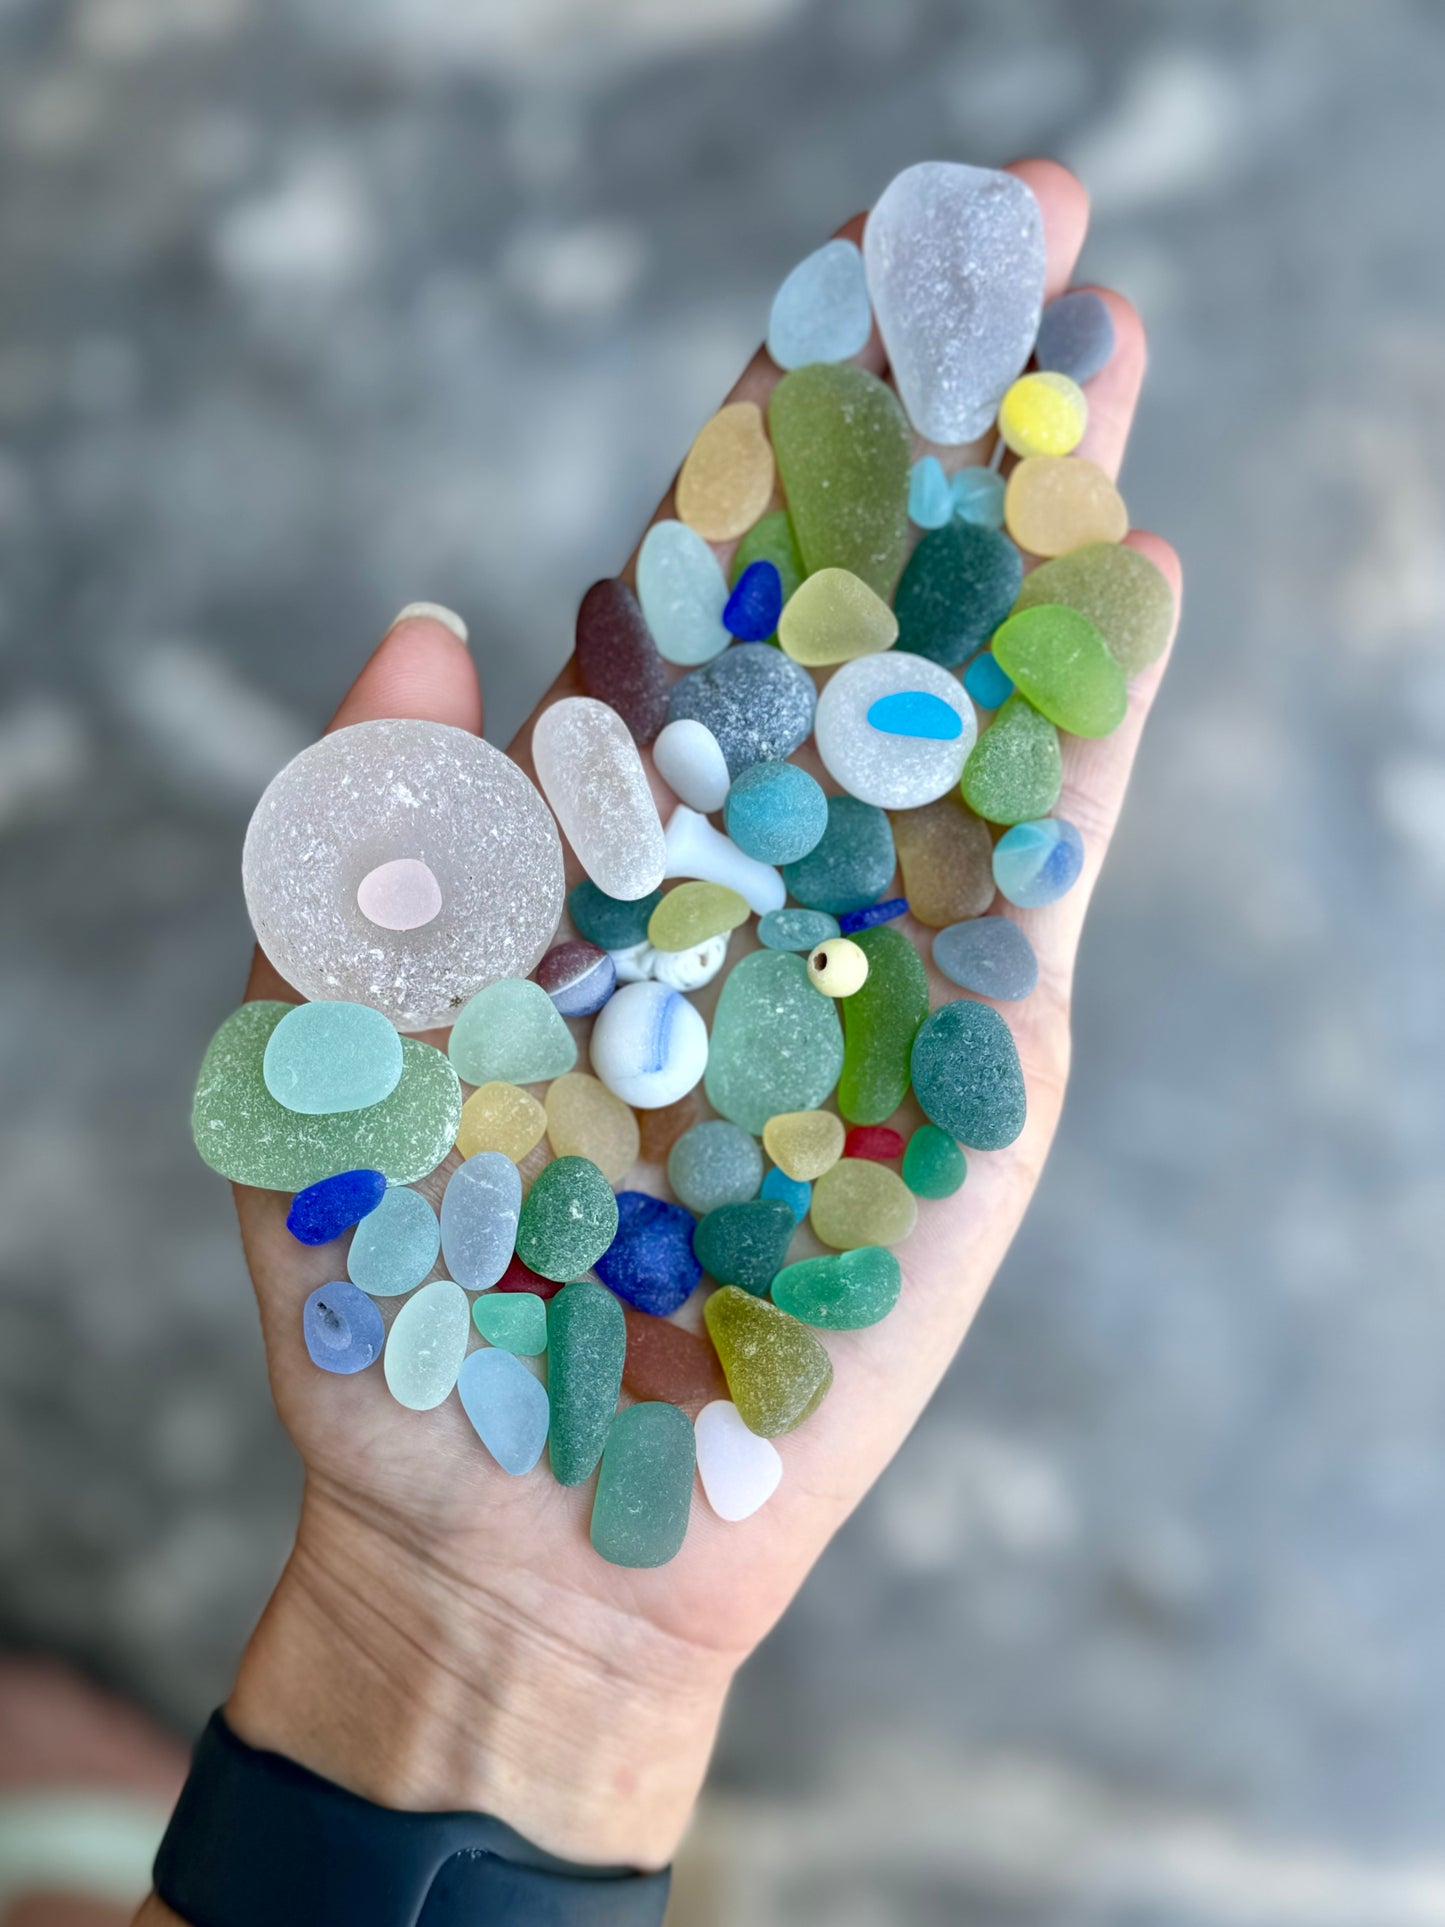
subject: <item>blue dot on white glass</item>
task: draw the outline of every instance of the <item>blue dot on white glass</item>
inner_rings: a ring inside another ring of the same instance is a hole
[[[896,691],[876,699],[867,710],[867,723],[881,732],[899,736],[939,741],[954,741],[963,733],[963,720],[955,708],[939,696],[926,691]]]

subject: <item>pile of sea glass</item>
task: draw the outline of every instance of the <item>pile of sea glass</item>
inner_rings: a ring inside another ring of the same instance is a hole
[[[1071,888],[1084,860],[1078,831],[1059,815],[1062,732],[1101,737],[1125,716],[1127,679],[1159,656],[1173,621],[1168,584],[1124,538],[1128,517],[1111,480],[1076,450],[1087,428],[1087,387],[1114,347],[1108,303],[1082,290],[1043,306],[1044,238],[1035,197],[1012,175],[925,163],[894,180],[867,222],[863,246],[835,239],[795,267],[774,299],[767,346],[781,373],[765,404],[733,401],[702,428],[628,582],[594,584],[577,618],[577,694],[551,702],[531,733],[535,778],[467,731],[413,721],[368,722],[330,734],[279,773],[257,806],[243,856],[247,902],[262,949],[305,1003],[249,1002],[222,1024],[201,1067],[193,1127],[204,1160],[237,1183],[295,1193],[287,1224],[303,1244],[336,1246],[336,1277],[297,1306],[298,1337],[323,1372],[381,1370],[391,1397],[417,1413],[458,1401],[497,1467],[578,1485],[597,1475],[590,1536],[601,1556],[623,1566],[659,1566],[683,1545],[696,1473],[717,1516],[745,1519],[774,1493],[784,1466],[773,1442],[815,1412],[833,1380],[825,1335],[873,1326],[894,1308],[919,1200],[946,1199],[965,1182],[965,1153],[1010,1146],[1026,1121],[1020,1058],[999,1006],[1028,996],[1038,972],[1029,937],[1004,906],[1044,907]],[[892,385],[857,363],[877,327]],[[924,944],[940,978],[963,994],[932,1008]],[[445,1050],[411,1034],[451,1026]],[[991,461],[964,466],[995,430]]]

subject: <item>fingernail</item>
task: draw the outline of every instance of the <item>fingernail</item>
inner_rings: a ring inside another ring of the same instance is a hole
[[[389,628],[388,633],[404,621],[415,618],[426,618],[438,622],[448,629],[461,643],[467,644],[469,640],[468,628],[462,617],[446,606],[431,601],[417,601],[405,605],[396,616]]]

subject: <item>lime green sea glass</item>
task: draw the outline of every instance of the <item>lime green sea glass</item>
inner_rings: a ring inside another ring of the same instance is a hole
[[[970,752],[961,783],[963,798],[977,815],[993,823],[1010,825],[1047,816],[1057,802],[1062,784],[1062,757],[1056,727],[1020,694],[1011,695]]]
[[[294,1005],[263,999],[243,1005],[222,1023],[207,1049],[198,1077],[191,1120],[195,1142],[203,1161],[233,1182],[291,1193],[345,1171],[364,1168],[381,1170],[392,1185],[407,1185],[429,1175],[444,1160],[455,1138],[462,1106],[458,1077],[444,1054],[414,1038],[402,1038],[402,1077],[388,1098],[364,1109],[327,1115],[306,1115],[285,1109],[267,1090],[263,1070],[264,1051],[272,1033]]]
[[[672,953],[686,951],[732,931],[749,918],[749,903],[735,890],[716,882],[690,881],[676,885],[665,894],[648,921],[647,938],[656,950]]]
[[[1013,681],[1019,693],[1059,728],[1082,737],[1101,737],[1114,731],[1128,710],[1125,674],[1092,621],[1077,611],[1060,604],[1039,604],[1011,615],[993,635],[992,650],[997,663]]]
[[[669,1403],[647,1402],[631,1405],[612,1420],[601,1462],[591,1524],[592,1547],[609,1563],[628,1568],[653,1568],[667,1563],[682,1549],[690,1512],[696,1456],[693,1427],[684,1411]]]
[[[910,1053],[916,1033],[928,1014],[929,995],[926,967],[907,935],[889,925],[858,932],[853,940],[868,957],[868,975],[861,987],[842,1004],[845,1050],[837,1097],[839,1111],[851,1124],[878,1124],[890,1118],[908,1094]]]
[[[560,1484],[577,1485],[589,1478],[602,1454],[617,1405],[626,1348],[626,1324],[621,1302],[601,1284],[585,1280],[565,1286],[550,1302],[547,1309],[548,1391],[551,1407],[549,1442],[550,1464]]]
[[[726,1378],[730,1395],[748,1429],[771,1438],[793,1430],[817,1408],[831,1385],[833,1372],[827,1351],[806,1326],[776,1306],[735,1287],[724,1286],[707,1301],[705,1319]]]
[[[852,572],[884,600],[890,599],[903,565],[909,532],[907,510],[912,435],[903,411],[892,391],[874,375],[850,363],[808,365],[782,376],[769,403],[769,427],[798,548],[809,573],[831,566]]]

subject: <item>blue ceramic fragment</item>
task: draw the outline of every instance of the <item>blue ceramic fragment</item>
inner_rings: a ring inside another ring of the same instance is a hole
[[[926,455],[913,464],[910,473],[907,516],[916,526],[930,530],[944,526],[954,514],[954,504],[948,478],[936,456]]]
[[[962,520],[995,531],[1003,527],[1006,484],[1002,476],[988,467],[969,467],[955,473],[950,484],[955,514]]]
[[[612,1244],[594,1266],[597,1277],[616,1294],[642,1312],[665,1318],[678,1309],[699,1283],[703,1270],[693,1251],[692,1239],[697,1220],[684,1207],[640,1192],[628,1191],[617,1193],[618,1229]]]
[[[1111,312],[1102,297],[1091,289],[1072,290],[1047,305],[1042,313],[1034,354],[1038,368],[1061,373],[1078,383],[1086,382],[1101,371],[1112,355],[1116,338]]]
[[[840,935],[837,919],[825,912],[788,906],[782,909],[765,913],[758,921],[757,936],[763,947],[782,951],[801,952],[811,951],[818,944]]]
[[[723,625],[736,640],[747,642],[766,642],[775,633],[783,604],[783,590],[781,577],[775,563],[761,558],[749,565],[736,581],[723,612]]]
[[[906,899],[896,898],[878,902],[855,911],[844,913],[838,918],[841,935],[846,936],[892,921],[907,914],[909,905]]]
[[[1037,984],[1038,964],[1032,945],[1020,926],[1005,916],[983,916],[951,925],[935,934],[932,947],[933,962],[942,974],[959,987],[996,1001],[1015,1001],[1029,996]]]
[[[513,1476],[523,1476],[535,1467],[547,1438],[550,1419],[550,1403],[546,1388],[517,1356],[504,1349],[490,1347],[471,1352],[463,1361],[457,1380],[457,1391],[464,1410],[482,1442],[502,1470]]]
[[[969,662],[962,675],[963,686],[974,702],[982,709],[993,711],[999,709],[1014,691],[1013,681],[999,665],[990,650],[982,650]]]
[[[796,1222],[801,1223],[810,1209],[812,1190],[810,1182],[791,1178],[778,1167],[769,1168],[763,1181],[759,1196],[764,1199],[780,1201],[787,1204],[792,1211]]]
[[[872,702],[867,711],[867,722],[880,732],[905,737],[942,741],[952,741],[962,735],[963,721],[957,710],[941,697],[930,692],[902,690],[885,695]]]
[[[1063,819],[1047,818],[1015,825],[1002,836],[994,849],[993,870],[996,886],[1011,903],[1024,908],[1040,908],[1059,900],[1076,882],[1083,864],[1083,841],[1076,827]]]
[[[308,1353],[314,1365],[331,1374],[350,1375],[367,1368],[382,1354],[386,1331],[379,1310],[368,1296],[351,1282],[342,1281],[321,1285],[307,1297],[303,1309],[303,1334]]]
[[[369,1169],[359,1169],[344,1172],[317,1182],[296,1194],[287,1216],[287,1228],[300,1243],[313,1246],[330,1242],[377,1208],[387,1187],[384,1173]]]

